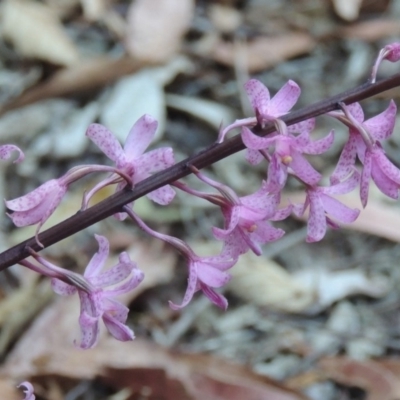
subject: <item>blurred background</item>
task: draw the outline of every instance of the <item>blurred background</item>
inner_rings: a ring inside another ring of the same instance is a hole
[[[111,242],[110,266],[116,263],[119,252],[127,250],[147,276],[138,289],[122,300],[131,308],[129,323],[138,337],[131,343],[119,343],[105,333],[94,350],[80,351],[72,343],[79,338],[79,299],[55,297],[47,280],[16,266],[0,275],[0,392],[3,399],[22,399],[14,384],[26,379],[34,383],[38,399],[92,400],[253,399],[290,400],[393,400],[400,397],[400,268],[400,207],[371,186],[368,206],[353,225],[329,232],[319,244],[306,244],[305,222],[290,218],[276,225],[288,232],[281,240],[265,247],[263,256],[244,255],[232,271],[233,279],[223,291],[230,303],[227,313],[215,308],[200,292],[181,313],[169,309],[168,300],[180,303],[186,287],[186,264],[169,248],[146,236],[129,221],[122,223],[110,218],[42,252],[56,264],[82,273],[97,246],[93,233],[104,234]],[[270,0],[126,0],[3,0],[0,4],[0,143],[15,143],[25,151],[26,159],[21,165],[0,164],[0,198],[11,199],[24,194],[78,164],[111,162],[83,135],[92,121],[106,125],[123,143],[132,124],[146,112],[160,121],[153,147],[172,146],[179,161],[215,142],[220,126],[253,114],[242,85],[251,77],[261,80],[273,94],[290,78],[303,88],[296,109],[366,82],[380,48],[400,38],[400,2],[393,0]],[[218,254],[221,245],[214,240],[210,228],[222,224],[221,214],[207,203],[179,194],[169,207],[160,207],[143,198],[135,202],[135,209],[153,228],[185,239],[202,255]],[[250,168],[241,152],[208,168],[207,175],[232,186],[241,196],[256,191],[265,175],[266,164]],[[320,117],[312,137],[319,138],[335,128],[335,144],[323,157],[313,156],[311,161],[327,180],[347,139],[347,129],[328,117]],[[79,210],[82,193],[104,177],[94,176],[73,185],[64,201],[44,227],[51,227]],[[34,235],[35,227],[15,229],[5,215],[0,222],[0,251]],[[397,102],[400,91],[397,87],[362,103],[367,119],[383,111],[392,97]],[[399,126],[384,147],[393,164],[400,165]],[[305,197],[299,184],[290,180],[282,201],[298,202]],[[383,62],[377,79],[397,73],[400,65]],[[350,207],[360,207],[357,192],[343,197]],[[95,197],[95,203],[114,193],[111,187]],[[191,176],[186,181],[199,189],[206,188]]]

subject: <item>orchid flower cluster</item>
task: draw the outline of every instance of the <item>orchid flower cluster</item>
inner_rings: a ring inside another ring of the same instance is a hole
[[[197,291],[201,291],[212,303],[225,310],[228,305],[227,299],[216,289],[223,287],[231,278],[229,272],[241,255],[249,251],[261,256],[263,245],[280,239],[286,233],[272,224],[287,218],[291,215],[303,216],[308,208],[307,243],[323,240],[328,227],[339,228],[338,223],[353,223],[361,212],[344,204],[334,196],[348,193],[358,187],[362,206],[367,206],[371,178],[382,193],[397,200],[400,187],[400,170],[387,157],[381,143],[393,134],[397,108],[393,101],[378,115],[366,120],[360,104],[339,104],[339,110],[327,114],[348,126],[348,139],[326,187],[321,185],[322,175],[315,169],[306,156],[323,154],[330,149],[334,141],[333,129],[323,139],[311,140],[311,133],[315,126],[315,119],[309,119],[287,127],[281,117],[289,113],[301,94],[300,87],[291,79],[271,98],[269,91],[259,80],[251,79],[244,87],[256,116],[236,121],[220,131],[217,142],[221,144],[230,131],[239,128],[242,141],[246,148],[246,159],[252,166],[266,159],[267,165],[265,178],[256,192],[241,196],[228,186],[212,179],[198,170],[194,164],[189,166],[192,173],[210,188],[211,192],[202,192],[178,180],[151,192],[147,196],[157,204],[166,206],[172,202],[177,189],[219,207],[224,221],[222,227],[212,227],[212,235],[222,243],[222,249],[218,255],[199,256],[189,245],[179,238],[160,233],[149,227],[134,211],[134,203],[125,206],[115,216],[119,221],[128,217],[148,234],[171,245],[186,259],[188,271],[187,289],[180,304],[169,302],[172,309],[177,310],[188,305]],[[124,147],[106,127],[94,123],[87,128],[86,136],[113,162],[115,166],[85,165],[74,167],[61,177],[46,182],[28,194],[5,202],[10,217],[16,226],[37,225],[36,240],[39,245],[38,231],[58,206],[72,183],[91,173],[106,172],[110,174],[83,196],[81,210],[86,210],[94,194],[106,186],[116,185],[116,192],[131,189],[146,178],[175,164],[173,149],[168,147],[145,152],[153,139],[157,128],[157,120],[145,114],[134,125],[128,135]],[[99,248],[89,262],[83,275],[62,268],[50,262],[33,250],[29,250],[31,258],[20,261],[21,265],[50,278],[53,290],[63,296],[78,294],[80,301],[79,321],[81,336],[78,346],[83,349],[93,348],[99,340],[100,318],[111,335],[121,341],[133,340],[135,334],[127,325],[128,308],[114,298],[136,288],[144,278],[144,274],[126,252],[120,253],[118,263],[103,272],[109,252],[109,242],[104,236],[94,235]],[[303,203],[281,207],[282,193],[289,177],[296,179],[303,185],[306,197]],[[374,83],[379,64],[385,59],[393,62],[400,60],[400,42],[386,46],[380,53],[374,66],[370,81]],[[7,144],[0,147],[0,159],[8,159],[14,150],[20,154],[14,162],[23,162],[24,155],[18,147]],[[264,137],[256,135],[251,129],[257,126],[262,128],[272,122],[276,130]],[[35,399],[32,388],[28,382],[23,382],[26,389],[25,399]]]

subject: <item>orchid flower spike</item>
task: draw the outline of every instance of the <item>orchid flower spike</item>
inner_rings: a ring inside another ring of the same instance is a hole
[[[175,162],[172,148],[167,147],[154,150],[144,153],[147,148],[154,137],[158,124],[156,120],[149,115],[145,114],[134,124],[129,133],[123,149],[113,133],[103,126],[99,124],[91,124],[87,130],[86,134],[105,154],[109,158],[116,163],[116,168],[128,175],[132,181],[132,186],[147,178],[152,174],[172,166]],[[166,205],[172,201],[175,195],[174,189],[167,185],[153,191],[147,195],[150,199],[159,204]],[[101,183],[91,191],[91,196],[99,189],[110,183],[106,181],[105,183]],[[125,181],[118,185],[117,190],[120,190],[126,186]]]
[[[388,45],[387,45],[382,49],[380,51],[372,69],[370,81],[371,83],[375,83],[376,81],[376,77],[378,69],[380,65],[383,60],[387,60],[391,62],[396,62],[400,60],[400,44],[399,42],[395,42]]]
[[[179,251],[186,260],[189,272],[188,285],[182,303],[178,305],[170,301],[170,307],[175,310],[185,307],[192,299],[195,292],[201,290],[208,299],[217,306],[225,310],[227,309],[228,303],[225,297],[214,290],[223,286],[230,281],[231,275],[227,272],[237,261],[237,256],[234,254],[230,254],[226,251],[216,256],[209,256],[205,257],[196,255],[189,245],[177,238],[154,231],[149,227],[129,207],[125,206],[124,208],[126,212],[132,219],[138,223],[139,227],[152,236],[169,244]]]
[[[345,181],[326,187],[315,186],[307,188],[305,201],[303,205],[293,205],[293,212],[299,217],[303,215],[309,205],[310,209],[307,226],[307,242],[316,242],[322,240],[326,232],[327,226],[336,229],[340,226],[330,218],[333,218],[344,223],[353,223],[359,215],[360,211],[356,209],[351,209],[337,200],[331,195],[345,194],[351,192],[358,184],[360,179],[360,175],[355,169],[353,172]]]
[[[4,145],[0,145],[0,159],[2,160],[6,160],[10,158],[12,152],[17,151],[19,154],[18,158],[12,162],[17,163],[22,162],[24,159],[24,154],[20,148],[14,145],[10,144],[6,144]]]
[[[24,399],[22,400],[35,400],[36,398],[34,394],[34,390],[33,386],[30,382],[26,381],[25,381],[16,386],[19,388],[23,388],[24,394]]]
[[[234,128],[246,126],[254,126],[258,124],[263,128],[266,123],[273,121],[283,115],[287,114],[297,101],[300,95],[301,91],[300,87],[294,81],[290,80],[271,98],[268,88],[261,82],[255,79],[250,79],[244,86],[252,107],[255,111],[256,117],[247,118],[236,121],[232,124],[220,131],[217,142],[221,143],[224,139],[227,133]]]
[[[21,264],[27,267],[52,278],[52,288],[57,294],[66,296],[78,293],[81,307],[79,322],[82,336],[79,348],[88,349],[94,347],[97,343],[100,331],[99,322],[101,318],[110,334],[118,340],[123,341],[133,340],[134,336],[133,332],[126,324],[127,317],[129,309],[113,298],[131,291],[137,287],[144,278],[144,274],[130,258],[126,251],[120,254],[118,263],[106,271],[101,272],[109,253],[109,244],[106,238],[99,235],[94,235],[100,247],[98,252],[94,254],[86,268],[83,276],[69,271],[62,273],[63,269],[49,262],[42,257],[33,253],[32,255],[41,265],[44,269],[34,265],[25,259]]]

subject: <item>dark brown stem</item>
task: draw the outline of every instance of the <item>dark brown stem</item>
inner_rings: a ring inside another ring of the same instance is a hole
[[[38,240],[46,247],[58,242],[118,212],[122,212],[123,206],[135,200],[160,187],[173,182],[186,176],[191,173],[189,166],[195,166],[199,170],[245,148],[239,135],[236,136],[220,144],[214,144],[202,151],[138,183],[134,189],[121,191],[84,211],[79,212],[66,220],[41,233]],[[376,83],[366,83],[360,86],[293,112],[281,118],[288,126],[304,120],[321,115],[339,108],[337,104],[341,102],[348,104],[362,100],[400,85],[400,73]],[[33,237],[0,254],[0,271],[12,265],[29,256],[29,247],[37,251],[41,250]],[[261,136],[265,136],[275,130],[274,124],[269,124],[263,129],[256,127],[252,130]]]

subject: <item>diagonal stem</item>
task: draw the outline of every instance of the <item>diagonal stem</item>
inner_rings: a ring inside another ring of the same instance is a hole
[[[199,169],[206,167],[228,156],[245,148],[239,135],[236,136],[220,144],[215,143],[198,153],[140,182],[131,190],[127,189],[119,192],[86,210],[81,211],[60,223],[39,234],[39,240],[46,248],[118,212],[123,212],[123,206],[137,199],[158,188],[191,174],[190,166],[194,166]],[[348,104],[362,100],[400,85],[400,73],[376,83],[367,83],[293,112],[281,117],[284,122],[289,125],[339,109],[338,103],[342,102]],[[16,245],[0,254],[0,271],[16,263],[29,256],[28,248],[32,248],[37,251],[41,250],[34,237]],[[257,125],[252,131],[262,137],[277,129],[271,122],[263,130]]]

